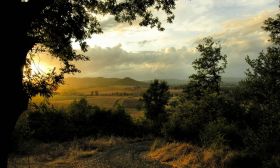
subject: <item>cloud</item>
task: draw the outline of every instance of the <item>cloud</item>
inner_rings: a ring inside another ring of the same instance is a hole
[[[99,47],[97,46],[90,48],[86,54],[91,58],[91,61],[76,64],[82,71],[81,76],[95,76],[118,77],[123,77],[130,76],[140,80],[158,78],[172,78],[185,79],[194,72],[192,65],[193,60],[198,57],[199,54],[195,48],[200,38],[206,37],[201,35],[191,39],[184,46],[180,47],[176,46],[172,47],[167,47],[154,51],[140,51],[134,52],[128,51],[120,44],[113,47]],[[275,11],[269,10],[254,16],[241,19],[234,19],[223,22],[219,31],[210,33],[208,35],[213,37],[221,42],[222,46],[222,53],[227,54],[228,65],[224,76],[240,77],[244,75],[244,71],[248,66],[245,61],[245,57],[248,55],[254,59],[260,51],[265,49],[270,43],[268,41],[268,34],[261,29],[264,20],[271,16],[275,16]],[[160,43],[160,40],[150,40],[135,41],[135,43],[142,46]]]
[[[104,33],[100,35],[96,35],[88,41],[91,47],[86,55],[90,56],[91,61],[77,64],[83,72],[79,76],[94,76],[123,77],[128,76],[140,79],[165,78],[177,78],[184,79],[194,72],[191,63],[199,54],[195,49],[198,40],[207,36],[213,36],[215,39],[220,40],[223,48],[222,52],[228,55],[228,65],[224,76],[232,76],[237,77],[244,76],[244,71],[248,66],[245,61],[245,57],[248,55],[254,59],[260,51],[265,49],[269,44],[267,33],[261,29],[264,20],[270,16],[274,16],[279,10],[279,0],[239,0],[235,1],[229,0],[197,0],[193,1],[179,0],[175,12],[175,19],[173,24],[163,24],[167,30],[160,32],[155,29],[151,29],[147,27],[141,27],[136,24],[130,26],[126,24],[115,22],[113,16],[107,16],[101,19],[101,25],[104,29]]]
[[[137,23],[139,22],[138,20],[134,21],[132,26],[127,23],[122,23],[115,21],[115,20],[114,16],[110,15],[105,15],[107,16],[103,16],[100,20],[100,24],[103,30],[107,32],[113,32],[111,31],[118,32],[122,32],[129,31],[131,29],[135,29],[135,28],[139,27]]]
[[[168,77],[172,74],[174,78],[184,79],[186,77],[186,73],[192,71],[191,67],[191,63],[194,58],[192,53],[186,48],[177,49],[173,48],[168,48],[157,51],[128,52],[122,49],[121,44],[111,48],[104,48],[98,47],[90,48],[86,54],[91,58],[91,61],[85,62],[78,62],[77,65],[83,72],[80,76],[92,76],[123,77],[127,76],[134,77],[138,79],[150,79],[158,77]]]
[[[223,47],[223,51],[228,55],[228,66],[226,71],[228,76],[244,76],[244,72],[248,67],[245,61],[245,58],[248,54],[252,58],[256,58],[261,51],[266,49],[267,46],[270,45],[268,33],[262,30],[263,23],[267,18],[275,15],[277,11],[271,10],[267,10],[269,11],[264,11],[255,16],[249,17],[242,19],[236,19],[224,22],[222,30],[213,34],[213,36],[221,41]]]
[[[143,46],[150,43],[156,41],[154,40],[141,40],[143,41],[138,41],[138,45],[142,47]]]

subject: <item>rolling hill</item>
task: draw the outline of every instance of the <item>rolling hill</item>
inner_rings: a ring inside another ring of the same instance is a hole
[[[65,82],[64,87],[79,88],[85,88],[103,86],[101,87],[108,86],[147,86],[148,84],[144,82],[138,81],[128,77],[124,78],[113,78],[95,77],[88,77],[84,78],[72,77],[70,78],[65,78]]]

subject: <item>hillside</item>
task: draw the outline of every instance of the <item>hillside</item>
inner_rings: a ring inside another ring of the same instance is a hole
[[[236,77],[222,77],[222,85],[227,85],[225,86],[232,85],[237,85],[240,81],[244,79],[245,78],[238,77],[240,78]],[[168,83],[171,86],[186,85],[189,81],[189,80],[187,77],[185,80],[181,79],[159,79],[160,81],[164,81]],[[148,80],[146,81],[143,82],[150,83],[154,80]]]
[[[89,78],[91,77],[82,78],[70,77],[72,78],[67,78],[65,79],[65,83],[63,87],[69,87],[77,89],[78,88],[85,88],[103,86],[146,86],[147,84],[143,82],[138,81],[128,77],[124,78],[113,78],[95,77]]]

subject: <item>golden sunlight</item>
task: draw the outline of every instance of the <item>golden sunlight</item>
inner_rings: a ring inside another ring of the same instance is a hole
[[[32,68],[31,74],[33,75],[41,73],[47,73],[53,69],[54,67],[50,65],[47,65],[49,64],[43,62],[39,62],[33,61],[31,64],[31,70]]]

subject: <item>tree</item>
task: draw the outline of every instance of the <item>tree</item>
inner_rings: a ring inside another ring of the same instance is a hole
[[[157,80],[154,80],[150,85],[148,89],[143,95],[143,100],[146,111],[145,110],[145,115],[147,119],[151,120],[156,128],[160,126],[161,125],[164,120],[165,122],[166,116],[165,105],[167,104],[170,97],[169,87],[166,82],[163,81],[161,82]]]
[[[137,20],[140,26],[145,26],[156,27],[160,30],[163,30],[159,17],[153,16],[153,12],[160,10],[164,11],[167,15],[167,22],[171,23],[174,18],[172,11],[175,7],[175,0],[148,0],[129,0],[125,1],[109,0],[100,1],[96,0],[10,0],[1,6],[9,11],[1,15],[2,27],[2,32],[8,35],[1,37],[5,45],[1,45],[2,51],[6,51],[6,57],[2,57],[2,61],[8,64],[9,68],[2,67],[1,72],[5,72],[2,76],[4,80],[2,88],[10,91],[2,96],[5,97],[2,108],[6,110],[1,113],[0,129],[2,142],[0,148],[1,148],[0,167],[6,167],[8,148],[12,131],[19,116],[26,108],[30,97],[39,93],[43,95],[50,96],[51,94],[63,80],[63,73],[72,73],[79,72],[71,61],[80,60],[87,60],[85,56],[76,53],[71,46],[71,42],[75,41],[80,44],[82,51],[86,51],[87,46],[85,39],[89,38],[93,34],[102,32],[97,16],[108,14],[114,16],[117,22],[126,22],[130,24]],[[23,68],[26,63],[27,59],[26,55],[35,45],[40,47],[42,51],[47,52],[56,57],[65,65],[60,69],[62,73],[53,73],[46,77],[47,81],[41,82],[37,85],[31,85],[31,81],[23,82]],[[26,88],[31,90],[25,91]]]
[[[246,72],[246,79],[240,83],[243,88],[244,88],[243,99],[242,103],[246,111],[249,130],[247,143],[252,151],[257,153],[264,159],[272,159],[268,158],[274,155],[278,155],[280,151],[280,134],[279,136],[280,128],[280,59],[280,14],[277,14],[275,18],[268,18],[264,23],[263,29],[270,33],[270,41],[273,43],[268,47],[266,51],[262,51],[256,59],[250,59],[247,55],[246,61],[250,67]]]
[[[208,37],[206,38],[205,38],[200,42],[196,48],[200,53],[201,57],[197,59],[193,62],[193,67],[197,72],[197,73],[190,76],[190,82],[184,90],[185,93],[187,93],[187,97],[190,98],[200,99],[202,97],[207,94],[214,93],[215,93],[219,94],[220,90],[221,77],[220,73],[224,72],[227,63],[226,59],[227,55],[222,55],[221,52],[221,45],[217,42],[214,41],[212,37]]]

